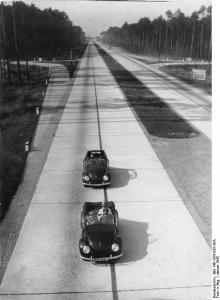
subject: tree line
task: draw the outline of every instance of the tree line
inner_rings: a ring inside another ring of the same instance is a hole
[[[70,53],[72,49],[78,47],[85,42],[85,35],[81,28],[73,24],[65,12],[63,12],[49,8],[41,10],[34,5],[35,4],[28,5],[20,1],[14,2],[10,5],[1,1],[0,10],[0,44],[1,66],[1,76],[4,72],[5,64],[6,61],[8,66],[9,60],[30,60],[36,57],[43,57],[49,59],[68,53],[68,58],[70,58]]]
[[[212,7],[201,6],[199,10],[192,13],[191,16],[185,16],[185,14],[178,9],[175,13],[169,10],[166,13],[166,19],[161,16],[151,21],[148,17],[142,18],[137,23],[129,24],[127,22],[121,27],[110,27],[108,30],[101,33],[103,42],[106,42],[112,45],[122,47],[130,52],[160,57],[188,57],[211,60],[211,50],[212,44],[211,29]]]

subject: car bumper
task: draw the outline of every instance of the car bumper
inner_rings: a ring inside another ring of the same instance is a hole
[[[113,260],[117,259],[123,256],[123,253],[122,253],[120,254],[119,254],[115,256],[111,255],[108,257],[102,257],[98,258],[92,257],[85,257],[81,256],[82,259],[87,261],[98,262]]]
[[[105,182],[97,184],[95,183],[88,183],[90,182],[87,183],[83,182],[83,185],[86,186],[91,186],[98,187],[110,185],[110,182]]]

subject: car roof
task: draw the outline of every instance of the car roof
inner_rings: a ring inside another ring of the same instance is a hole
[[[103,150],[90,150],[86,152],[88,153],[86,154],[103,154],[106,152]]]

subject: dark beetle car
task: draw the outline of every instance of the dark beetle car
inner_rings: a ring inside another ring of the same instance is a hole
[[[82,179],[84,186],[100,186],[109,185],[111,180],[110,176],[109,167],[109,161],[104,150],[89,150],[91,151],[87,151],[86,155],[83,161],[83,168]]]
[[[102,261],[107,261],[111,260],[116,259],[122,256],[122,240],[118,235],[118,231],[117,227],[118,223],[118,214],[113,201],[105,203],[99,202],[85,202],[83,208],[81,215],[81,219],[82,237],[79,242],[79,248],[80,254],[82,259],[89,261],[97,262]]]

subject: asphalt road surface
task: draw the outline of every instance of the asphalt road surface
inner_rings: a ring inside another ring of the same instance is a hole
[[[125,300],[144,299],[206,300],[211,299],[211,251],[200,229],[189,212],[148,139],[142,127],[127,102],[125,97],[102,58],[94,46],[90,44],[82,58],[76,78],[54,138],[26,216],[3,278],[0,288],[0,299],[101,299]],[[104,201],[105,197],[110,201],[114,201],[119,214],[119,232],[123,241],[123,257],[115,263],[100,265],[85,262],[80,259],[78,249],[78,242],[81,236],[80,215],[84,201]],[[105,149],[110,161],[110,168],[112,176],[112,184],[106,191],[102,189],[84,188],[81,181],[82,161],[87,149]],[[203,126],[196,128],[204,132]]]

